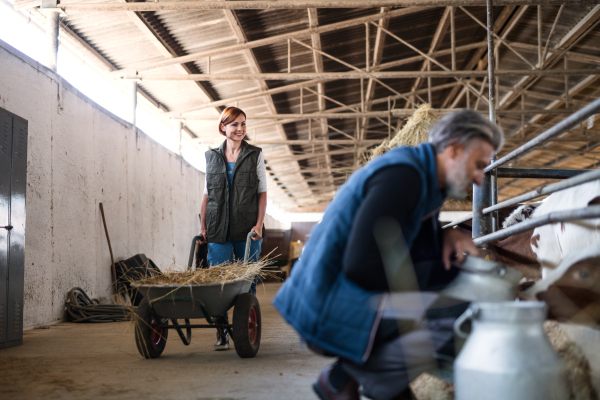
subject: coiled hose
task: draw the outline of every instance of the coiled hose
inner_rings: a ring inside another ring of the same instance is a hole
[[[134,306],[130,306],[107,304],[100,304],[98,300],[90,298],[82,288],[74,288],[69,292],[66,304],[69,315],[69,320],[73,322],[93,322],[98,323],[126,321],[130,320],[132,313],[136,311]]]

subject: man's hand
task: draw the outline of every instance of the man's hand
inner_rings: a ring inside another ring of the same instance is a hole
[[[262,238],[262,224],[261,226],[257,225],[258,226],[254,226],[251,230],[251,232],[256,232],[257,235],[253,237],[252,238],[253,242]]]
[[[465,258],[463,253],[476,256],[479,254],[479,250],[473,243],[472,239],[456,229],[449,228],[444,230],[443,247],[443,252],[442,256],[444,265],[446,270],[450,270],[451,266],[451,257],[454,253],[456,256],[456,260],[459,264],[463,262]]]
[[[206,239],[207,238],[206,233],[206,227],[201,227],[200,234],[199,232],[198,236],[202,236],[204,239],[205,240],[202,240],[198,239],[197,242],[198,244],[202,244],[206,243],[207,240]]]

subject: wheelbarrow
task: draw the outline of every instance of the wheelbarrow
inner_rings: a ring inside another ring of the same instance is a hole
[[[169,330],[174,329],[186,347],[191,343],[191,329],[229,329],[237,354],[242,358],[250,358],[256,355],[260,346],[261,330],[261,316],[259,303],[256,297],[249,292],[252,282],[241,280],[236,282],[195,285],[147,285],[136,283],[131,284],[144,296],[136,311],[138,321],[135,326],[135,338],[138,351],[147,359],[160,357],[166,345]],[[234,306],[232,324],[217,323],[217,318],[226,312]],[[251,231],[247,237],[244,261],[247,264],[251,239],[257,234]],[[195,235],[192,242],[191,251],[187,270],[191,270],[196,240],[204,238]],[[206,319],[206,324],[191,324],[189,319],[202,319]],[[180,324],[177,320],[183,320],[185,324]]]

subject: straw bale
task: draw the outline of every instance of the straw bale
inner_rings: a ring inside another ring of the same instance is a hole
[[[430,127],[436,123],[439,119],[433,112],[429,104],[424,103],[416,110],[412,116],[408,118],[407,122],[402,128],[391,140],[385,141],[380,145],[371,151],[369,161],[391,149],[402,146],[415,146],[428,140],[428,131]]]

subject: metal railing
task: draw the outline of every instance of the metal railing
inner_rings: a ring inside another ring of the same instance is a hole
[[[535,169],[525,170],[519,169],[512,173],[510,168],[498,168],[503,164],[557,136],[563,132],[574,127],[588,118],[600,112],[600,98],[571,115],[535,138],[491,164],[484,170],[489,177],[495,173],[499,177],[562,179],[572,176],[564,181],[540,188],[494,205],[492,185],[483,185],[480,189],[478,198],[473,199],[473,214],[447,224],[443,228],[453,227],[469,220],[473,219],[473,226],[490,226],[480,222],[484,218],[489,218],[491,214],[501,209],[544,196],[595,180],[600,179],[600,170],[565,170]],[[524,221],[507,228],[499,229],[494,232],[483,232],[483,235],[479,235],[473,230],[474,243],[479,246],[497,240],[546,224],[588,218],[600,218],[600,206],[591,206],[583,209],[556,212]],[[475,203],[483,200],[492,206],[486,207]],[[481,212],[474,212],[477,208]]]
[[[500,240],[508,237],[514,234],[521,233],[526,231],[543,225],[560,222],[576,220],[587,218],[600,218],[600,206],[591,206],[572,210],[552,212],[538,217],[532,218],[506,228],[502,229],[490,234],[477,238],[472,241],[479,246],[496,240]]]
[[[573,178],[548,186],[540,188],[481,210],[485,214],[507,207],[547,195],[565,189],[600,178],[600,170],[586,171],[588,170],[566,170],[544,169],[515,169],[514,173],[511,168],[498,168],[498,178],[516,178],[553,179],[564,179],[569,177]],[[458,225],[472,219],[472,214],[470,214],[443,226],[444,229]]]

